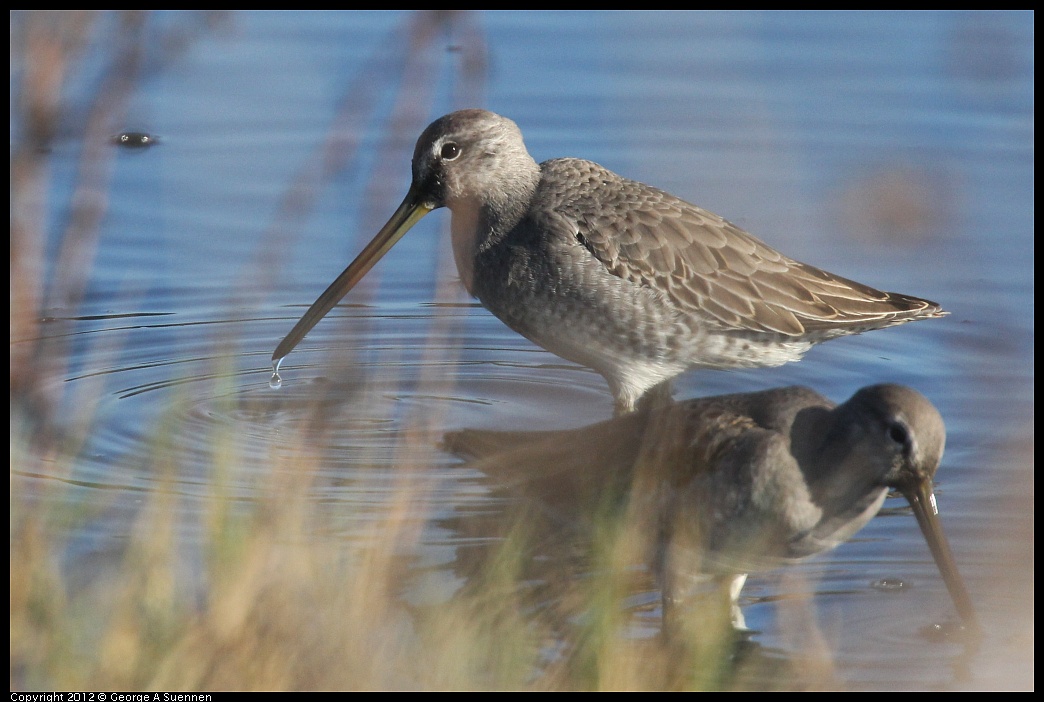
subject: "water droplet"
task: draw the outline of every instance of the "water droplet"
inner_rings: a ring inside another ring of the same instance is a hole
[[[279,368],[282,362],[281,358],[272,362],[272,373],[269,384],[271,389],[279,389],[281,386],[282,380],[279,374]]]

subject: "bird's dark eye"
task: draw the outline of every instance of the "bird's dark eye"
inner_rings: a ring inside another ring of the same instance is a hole
[[[889,425],[888,431],[889,438],[898,444],[905,447],[909,440],[909,433],[907,428],[902,422],[894,422]]]
[[[440,154],[443,160],[454,160],[460,155],[461,151],[460,147],[455,142],[447,142],[442,146]]]

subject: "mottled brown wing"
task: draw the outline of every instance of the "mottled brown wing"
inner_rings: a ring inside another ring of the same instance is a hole
[[[796,337],[811,332],[847,331],[877,328],[915,319],[943,314],[936,303],[909,296],[883,292],[788,258],[719,216],[649,186],[622,178],[590,162],[578,161],[567,166],[578,172],[591,171],[584,182],[594,197],[582,197],[572,201],[572,213],[579,225],[578,238],[614,275],[662,292],[680,309],[727,328],[779,333]]]

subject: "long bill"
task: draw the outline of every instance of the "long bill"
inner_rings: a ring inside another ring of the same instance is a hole
[[[276,363],[289,354],[313,327],[335,306],[398,241],[413,226],[434,208],[417,187],[411,186],[403,201],[391,217],[374,238],[308,309],[286,337],[277,345],[271,360]]]
[[[965,584],[959,572],[947,539],[942,529],[930,478],[926,478],[903,490],[904,495],[910,503],[919,525],[960,617],[968,627],[976,631],[980,631],[978,620]]]

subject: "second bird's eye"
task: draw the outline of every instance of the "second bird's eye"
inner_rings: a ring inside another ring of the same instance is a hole
[[[461,151],[460,147],[455,142],[447,142],[442,146],[440,154],[443,160],[454,160],[460,155]]]
[[[902,422],[893,422],[888,428],[888,434],[890,439],[896,443],[906,448],[910,438],[908,429]]]

